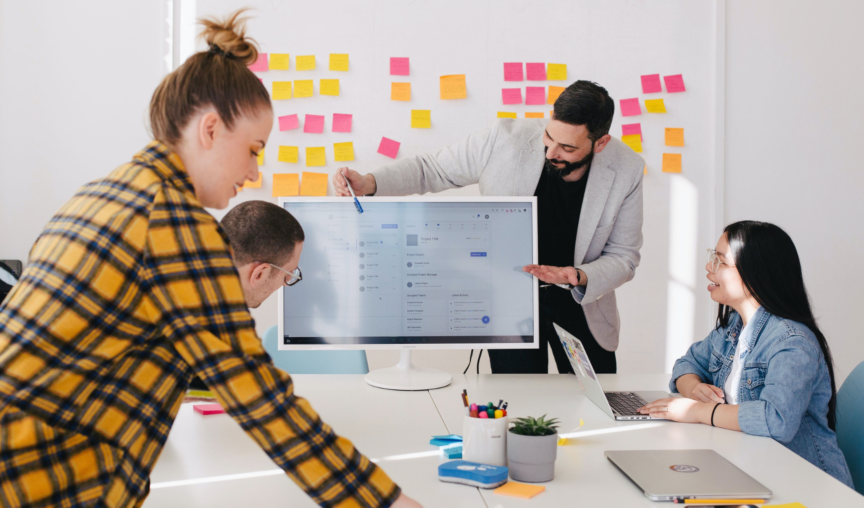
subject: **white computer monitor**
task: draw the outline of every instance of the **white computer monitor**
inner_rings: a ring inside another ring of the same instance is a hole
[[[447,372],[413,367],[409,352],[416,349],[513,349],[538,347],[539,319],[538,285],[534,277],[522,271],[522,266],[537,263],[537,220],[536,197],[438,197],[412,196],[360,198],[364,213],[359,213],[351,198],[321,197],[281,198],[279,202],[302,226],[306,237],[300,261],[303,281],[279,292],[278,333],[280,350],[393,349],[403,350],[398,366],[369,372],[366,379],[369,384],[383,388],[417,390],[447,386],[452,378]]]

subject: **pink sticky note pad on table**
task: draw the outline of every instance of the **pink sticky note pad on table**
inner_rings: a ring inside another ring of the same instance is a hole
[[[284,131],[296,129],[299,127],[299,120],[297,114],[293,114],[291,115],[283,116],[279,117],[279,130]]]
[[[378,152],[388,157],[395,159],[399,150],[401,143],[391,139],[383,137],[379,145]]]
[[[655,93],[662,92],[662,88],[659,74],[654,74],[650,75],[645,75],[641,76],[642,89],[644,94],[651,93]]]
[[[304,133],[323,133],[324,127],[324,115],[314,115],[306,114],[304,122]]]
[[[219,414],[226,413],[220,404],[198,404],[193,406],[193,410],[203,415]]]
[[[352,129],[352,124],[353,114],[335,114],[334,112],[333,117],[332,128],[332,132],[337,132],[350,133]]]
[[[268,64],[268,53],[259,53],[256,61],[252,64],[248,66],[249,70],[256,72],[260,72],[267,71],[269,67]]]
[[[642,113],[638,97],[637,98],[625,99],[620,100],[621,112],[622,116],[632,116],[641,115]]]
[[[408,57],[390,57],[390,75],[408,76],[410,71],[410,65]]]
[[[530,105],[542,105],[546,104],[545,87],[526,87],[526,99],[525,104]]]
[[[633,124],[622,124],[622,135],[626,136],[627,135],[631,135],[640,134],[640,141],[644,141],[642,137],[641,123],[637,123]]]
[[[523,81],[523,62],[512,62],[510,63],[504,63],[504,81]]]
[[[503,104],[522,104],[522,94],[520,88],[506,88],[502,90],[502,96]]]
[[[682,92],[686,91],[682,74],[677,74],[679,75],[664,76],[664,79],[668,93]]]
[[[540,81],[545,81],[547,78],[546,71],[546,67],[545,63],[526,63],[527,76],[527,80]]]

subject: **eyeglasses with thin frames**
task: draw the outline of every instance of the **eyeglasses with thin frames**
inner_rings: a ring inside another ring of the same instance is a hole
[[[710,273],[716,273],[720,266],[721,265],[725,265],[731,267],[735,267],[736,265],[728,263],[722,262],[717,254],[715,249],[707,249],[708,257],[708,265]]]
[[[298,266],[292,273],[276,265],[271,263],[267,263],[268,265],[281,271],[287,274],[284,281],[284,286],[292,286],[296,284],[302,280],[302,272]]]

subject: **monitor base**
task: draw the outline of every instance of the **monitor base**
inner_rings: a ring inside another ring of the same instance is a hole
[[[445,387],[451,383],[452,377],[449,373],[440,370],[417,367],[413,365],[411,358],[412,350],[401,350],[400,355],[400,360],[397,366],[371,371],[365,376],[365,380],[369,385],[383,389],[413,391],[435,389]]]

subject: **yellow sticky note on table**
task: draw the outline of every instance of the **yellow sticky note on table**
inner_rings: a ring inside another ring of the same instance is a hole
[[[412,110],[411,119],[411,128],[431,128],[431,110]]]
[[[319,95],[338,96],[340,92],[340,87],[338,79],[321,79],[320,82]]]
[[[299,195],[299,175],[295,173],[288,174],[273,174],[273,184],[272,197],[278,197],[295,196]]]
[[[314,93],[314,80],[294,80],[294,96],[298,98],[305,97],[312,97]]]
[[[440,97],[442,100],[461,99],[465,99],[467,96],[467,90],[465,76],[464,74],[460,75],[449,75],[440,77]]]
[[[395,82],[391,82],[391,100],[396,101],[411,101],[411,83]]]
[[[326,196],[327,192],[328,175],[325,173],[302,172],[301,196]]]
[[[682,154],[663,153],[662,166],[662,171],[669,173],[682,173]]]
[[[525,114],[525,118],[543,118],[545,117],[543,112],[526,112]]]
[[[649,100],[645,100],[646,109],[648,113],[666,113],[665,105],[663,99],[651,99]]]
[[[310,55],[306,56],[296,56],[296,67],[298,71],[313,70],[316,68],[316,63],[314,55]]]
[[[326,164],[325,147],[306,147],[306,167],[317,166],[325,166]]]
[[[497,114],[497,118],[511,118],[516,119],[517,117],[517,113],[515,112],[498,112]]]
[[[551,86],[551,84],[548,88],[547,100],[547,104],[554,104],[557,99],[560,95],[565,89],[565,87]]]
[[[257,162],[258,166],[260,166],[264,164],[264,149],[263,147],[259,153],[258,152],[257,158]]]
[[[559,64],[547,63],[547,80],[567,80],[567,68],[566,64]]]
[[[642,152],[642,148],[641,137],[639,134],[623,135],[621,140],[627,145],[635,152],[640,153]]]
[[[807,508],[806,506],[798,502],[791,503],[777,504],[766,505],[762,505],[762,508]]]
[[[349,71],[349,54],[330,54],[329,63],[329,70],[334,71]]]
[[[283,100],[292,98],[292,81],[273,81],[272,84],[272,100]]]
[[[269,70],[289,70],[290,56],[289,54],[283,54],[269,53]]]
[[[493,493],[526,499],[529,499],[545,491],[545,486],[539,485],[531,485],[509,481],[509,482],[494,490]]]
[[[299,158],[299,147],[295,146],[283,146],[279,145],[278,161],[283,162],[293,163],[297,163]]]
[[[246,188],[261,188],[263,180],[263,175],[264,174],[259,171],[257,180],[253,182],[251,181],[246,181],[243,186],[244,190]]]
[[[341,143],[334,143],[334,161],[353,161],[354,157],[353,142],[343,142]]]
[[[665,145],[668,146],[681,147],[685,146],[684,143],[684,128],[665,128]]]

